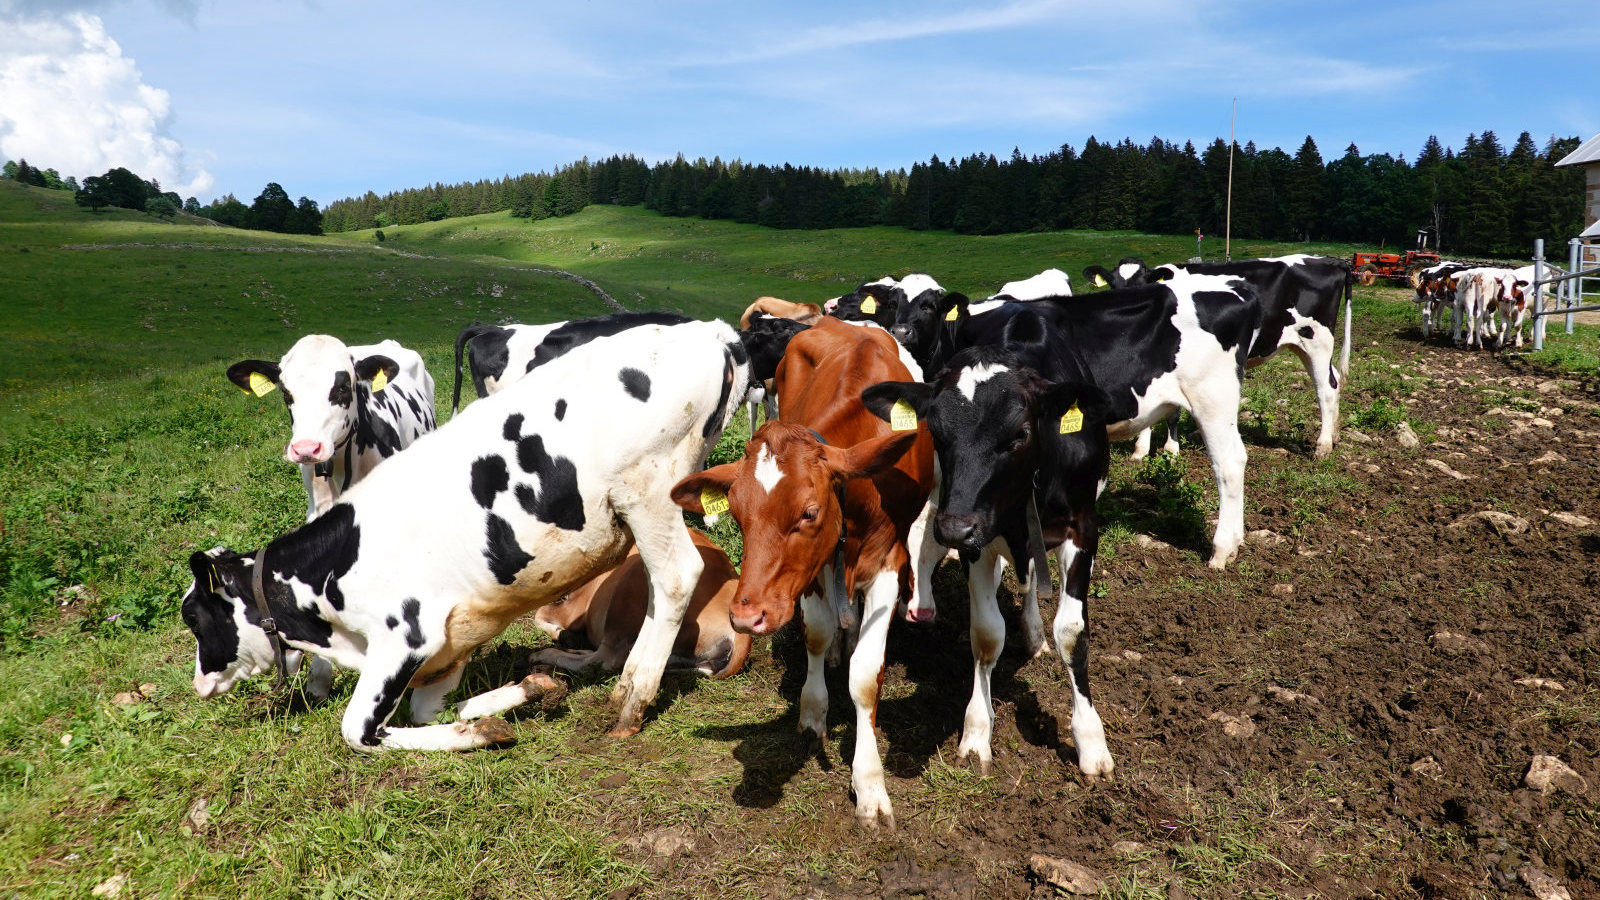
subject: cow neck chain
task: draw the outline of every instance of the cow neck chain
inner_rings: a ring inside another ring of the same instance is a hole
[[[343,441],[335,445],[335,449],[326,462],[314,464],[313,470],[316,477],[328,478],[331,482],[333,458],[341,451],[346,454],[345,468],[347,480],[351,469],[351,462],[350,455],[353,444],[354,428],[345,437]]]
[[[267,548],[263,546],[258,552],[253,562],[251,580],[253,598],[260,615],[260,626],[270,639],[274,649],[277,671],[275,688],[280,689],[287,685],[286,654],[282,638],[266,601],[264,587],[264,560]]]

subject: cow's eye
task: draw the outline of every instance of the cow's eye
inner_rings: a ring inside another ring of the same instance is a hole
[[[820,507],[816,505],[810,505],[801,513],[801,522],[812,522],[816,521],[820,513]]]
[[[1024,425],[1013,438],[1009,446],[1010,451],[1016,451],[1022,449],[1029,441],[1031,434],[1029,427]]]

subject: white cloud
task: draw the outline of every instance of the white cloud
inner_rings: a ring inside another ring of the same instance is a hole
[[[110,38],[98,16],[77,12],[62,16],[0,17],[0,156],[10,159],[27,158],[31,163],[83,178],[121,165],[184,196],[198,195],[212,188],[212,175],[189,160],[182,144],[170,135],[171,111],[168,92],[145,84],[134,60],[124,57],[118,44]]]

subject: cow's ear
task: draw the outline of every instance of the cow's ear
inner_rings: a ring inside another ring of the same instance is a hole
[[[190,557],[189,564],[197,589],[213,594],[221,593],[222,582],[215,565],[215,559],[210,553],[203,551],[196,551]]]
[[[399,365],[388,356],[374,354],[355,362],[355,372],[358,380],[370,382],[371,391],[376,393],[381,391],[398,375]]]
[[[903,422],[906,408],[910,410],[915,420],[926,418],[926,411],[934,393],[932,386],[918,382],[887,381],[868,386],[862,393],[862,402],[870,413],[894,425],[897,418]],[[898,405],[902,411],[897,415],[894,410]]]
[[[1110,286],[1110,279],[1111,273],[1101,265],[1091,265],[1084,268],[1083,275],[1093,286],[1102,288]]]
[[[681,480],[672,488],[670,495],[673,502],[687,511],[709,516],[714,516],[728,511],[727,495],[732,483],[738,476],[741,462],[733,462],[716,466],[688,476]]]
[[[944,321],[956,322],[966,317],[969,298],[961,293],[945,293],[939,302],[939,314]]]
[[[831,470],[835,480],[840,482],[874,475],[894,465],[911,448],[921,429],[895,432],[860,442],[848,448],[843,449],[823,446],[824,458]]]
[[[1081,430],[1085,423],[1105,424],[1112,416],[1110,397],[1098,388],[1082,382],[1066,381],[1050,384],[1044,393],[1040,407],[1040,421],[1047,427],[1059,425],[1053,433],[1066,434]]]
[[[251,393],[258,397],[263,396],[276,388],[280,379],[280,368],[277,363],[263,360],[247,359],[234,364],[227,369],[226,377],[243,391]]]

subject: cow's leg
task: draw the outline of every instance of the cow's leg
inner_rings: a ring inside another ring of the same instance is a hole
[[[552,690],[559,689],[558,683],[546,673],[536,672],[525,677],[522,681],[502,686],[472,697],[455,705],[457,714],[462,721],[474,720],[497,715],[525,704]],[[412,704],[415,710],[416,701],[414,692]]]
[[[1178,429],[1181,418],[1181,409],[1174,408],[1166,420],[1166,437],[1161,451],[1176,457],[1180,452],[1180,446],[1178,440]]]
[[[644,711],[653,701],[692,594],[704,567],[679,510],[664,491],[643,500],[626,517],[648,574],[650,589],[647,615],[610,698],[619,712],[610,734],[620,737],[637,733],[642,724]]]
[[[869,582],[864,592],[864,605],[858,642],[850,662],[849,685],[856,712],[856,743],[852,766],[852,786],[855,796],[857,821],[864,826],[876,827],[881,824],[893,829],[895,825],[891,801],[888,796],[875,731],[875,720],[884,667],[886,640],[898,598],[899,580],[897,571],[881,572]]]
[[[1088,676],[1087,599],[1098,542],[1098,518],[1092,501],[1075,511],[1067,541],[1058,549],[1062,578],[1061,597],[1054,623],[1054,636],[1057,650],[1068,671],[1073,692],[1072,729],[1080,766],[1085,775],[1096,777],[1110,774],[1114,765],[1106,745],[1103,724],[1091,701]]]
[[[1314,333],[1311,338],[1298,340],[1288,346],[1301,360],[1313,382],[1316,392],[1319,411],[1320,427],[1314,450],[1314,457],[1320,459],[1329,456],[1336,440],[1339,410],[1339,392],[1338,375],[1333,365],[1334,347],[1334,333],[1318,324],[1301,319],[1302,327],[1310,327]]]
[[[331,683],[333,676],[333,663],[329,659],[313,654],[309,662],[309,671],[305,682],[304,691],[307,697],[316,702],[326,701],[331,692]]]
[[[825,678],[825,660],[831,645],[841,638],[833,606],[822,596],[807,591],[801,598],[807,656],[807,675],[801,694],[798,729],[802,735],[807,735],[812,742],[819,744],[826,734],[826,721],[828,706],[828,694]]]
[[[1136,461],[1143,460],[1148,456],[1151,448],[1153,427],[1147,428],[1140,431],[1135,438],[1135,448],[1129,459]]]
[[[1207,564],[1212,568],[1221,570],[1235,557],[1244,537],[1244,511],[1243,492],[1247,452],[1238,429],[1238,413],[1240,397],[1240,381],[1231,377],[1213,377],[1202,384],[1191,400],[1191,411],[1202,434],[1211,460],[1219,492],[1218,524],[1213,539],[1213,555]]]
[[[976,753],[980,771],[986,774],[990,765],[993,719],[991,675],[1005,641],[1005,623],[998,607],[996,592],[1005,563],[999,549],[1000,539],[995,539],[969,568],[970,641],[974,665],[973,691],[965,714],[963,733],[957,752],[958,761]]]
[[[1046,652],[1047,647],[1038,600],[1039,577],[1050,578],[1048,573],[1034,573],[1030,555],[1029,576],[1026,583],[1022,619],[1025,651],[1028,658],[1034,658]]]
[[[515,741],[514,733],[508,724],[498,719],[407,727],[387,727],[408,683],[433,650],[425,646],[413,652],[403,644],[370,646],[349,705],[342,718],[341,732],[349,746],[360,752],[372,752],[385,749],[466,750]]]
[[[939,563],[945,557],[946,549],[936,541],[932,525],[936,512],[942,474],[936,459],[934,467],[934,483],[923,509],[912,523],[908,532],[907,549],[914,559],[911,597],[905,613],[906,619],[911,622],[930,623],[936,618],[936,607],[933,589],[934,574]]]
[[[410,722],[419,725],[425,725],[433,721],[444,706],[444,698],[458,686],[464,673],[464,665],[458,664],[450,671],[430,683],[413,688],[409,701]]]
[[[599,662],[601,654],[600,650],[567,650],[556,648],[545,648],[534,653],[531,658],[532,662],[547,664],[569,672],[580,672]]]

